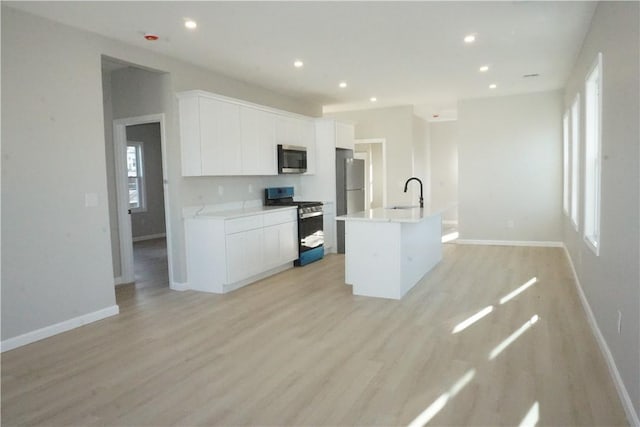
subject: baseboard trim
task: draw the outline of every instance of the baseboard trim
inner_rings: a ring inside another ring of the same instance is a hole
[[[157,233],[159,234],[155,234],[143,236],[133,237],[131,241],[136,242],[142,241],[151,240],[159,238],[166,238],[166,233]]]
[[[119,311],[118,305],[114,305],[109,307],[80,316],[39,329],[5,340],[0,343],[0,352],[5,352],[55,335],[80,327],[111,316],[117,315]]]
[[[184,282],[179,282],[171,281],[170,285],[170,289],[177,291],[184,291],[189,290],[189,288],[188,283]]]
[[[133,282],[125,280],[122,276],[117,276],[119,277],[114,278],[114,282],[115,286],[119,286],[128,284],[133,283]]]
[[[561,248],[564,247],[563,242],[549,241],[514,241],[492,240],[485,240],[463,239],[458,239],[453,242],[458,244],[471,245],[483,245],[506,246],[519,246],[542,247],[557,247]]]
[[[566,245],[562,245],[574,277],[574,281],[580,300],[593,334],[605,359],[606,362],[628,420],[631,426],[640,426],[640,418],[636,412],[631,399],[622,379],[610,350],[600,330],[592,310],[580,283],[578,275]]]

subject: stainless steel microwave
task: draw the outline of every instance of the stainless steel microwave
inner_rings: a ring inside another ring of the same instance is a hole
[[[287,145],[281,145],[277,145],[278,163],[278,174],[298,174],[306,172],[307,168],[307,147]]]

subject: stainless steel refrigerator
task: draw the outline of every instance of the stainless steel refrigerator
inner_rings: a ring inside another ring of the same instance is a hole
[[[365,208],[365,175],[364,160],[354,159],[352,150],[336,149],[336,211],[337,215],[341,215],[363,211]],[[345,247],[344,221],[337,221],[337,253],[344,253]]]

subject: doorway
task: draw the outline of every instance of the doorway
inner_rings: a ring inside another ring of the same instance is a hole
[[[364,159],[365,163],[365,206],[369,209],[380,208],[387,205],[386,164],[386,143],[385,139],[379,138],[375,139],[365,139],[355,140],[354,157]]]
[[[166,172],[166,151],[164,133],[164,114],[158,114],[114,120],[113,126],[116,179],[117,207],[120,249],[121,283],[136,283],[136,287],[163,287],[170,286],[171,268],[171,240]]]

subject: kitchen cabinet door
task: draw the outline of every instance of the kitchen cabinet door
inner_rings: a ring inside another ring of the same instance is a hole
[[[241,106],[240,111],[241,141],[242,153],[242,173],[245,175],[277,175],[277,154],[275,138],[275,128],[276,118],[274,114],[264,111],[249,107]]]
[[[280,225],[279,234],[280,238],[279,245],[281,263],[291,262],[298,258],[298,236],[297,221]]]
[[[265,268],[273,268],[288,262],[291,262],[298,258],[297,231],[297,222],[291,222],[270,226],[264,228],[264,246]]]
[[[195,96],[183,97],[179,99],[179,117],[181,148],[182,170],[182,176],[198,176],[202,175],[201,149],[200,142],[200,105],[199,98]]]
[[[335,240],[335,233],[336,225],[335,214],[327,214],[325,213],[323,217],[324,248],[327,253],[336,253]]]
[[[202,169],[202,175],[242,175],[242,155],[240,133],[240,109],[239,105],[200,96],[200,127],[201,133],[200,137]]]
[[[227,283],[234,283],[248,278],[261,272],[264,267],[263,255],[264,249],[263,239],[264,235],[262,228],[258,229],[226,235],[227,274],[228,272]]]
[[[313,121],[301,120],[300,123],[301,144],[307,148],[307,170],[306,175],[314,175],[316,172],[316,150],[315,127],[315,122]]]
[[[338,148],[349,149],[353,150],[355,143],[354,144],[355,137],[354,126],[346,123],[336,122],[336,147]]]
[[[292,117],[277,115],[275,128],[276,144],[300,146],[302,145],[302,131],[298,118]]]

